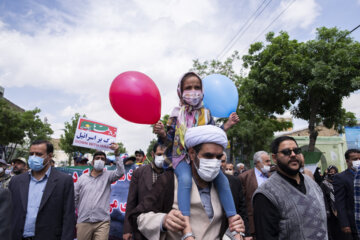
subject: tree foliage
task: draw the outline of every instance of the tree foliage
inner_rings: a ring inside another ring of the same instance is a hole
[[[240,58],[238,52],[235,52],[223,62],[215,60],[201,62],[198,60],[194,60],[192,70],[199,74],[202,77],[215,73],[221,74],[226,76],[233,80],[238,90],[239,96],[239,106],[237,110],[240,120],[240,122],[231,128],[227,133],[228,138],[230,142],[230,161],[233,161],[233,156],[242,158],[242,160],[248,163],[254,152],[261,150],[265,150],[269,149],[269,144],[273,136],[274,132],[286,129],[292,126],[291,122],[279,121],[272,114],[262,110],[250,101],[249,100],[249,92],[243,84],[244,78],[241,73],[234,70],[234,66]],[[224,122],[228,119],[218,119],[218,122]]]
[[[22,151],[18,151],[16,154],[16,151],[19,147],[19,145],[23,145],[22,147],[26,149],[28,148],[30,143],[36,140],[50,140],[50,137],[53,131],[48,123],[42,121],[39,116],[40,109],[36,108],[34,110],[30,110],[23,112],[14,109],[9,106],[5,99],[0,99],[0,142],[1,152],[5,153],[5,158],[7,161],[25,153]]]
[[[146,163],[152,162],[153,160],[153,158],[151,154],[153,150],[154,145],[157,143],[157,139],[152,139],[150,142],[146,152],[147,161]]]
[[[318,133],[315,126],[320,123],[329,128],[333,127],[338,128],[343,125],[354,124],[354,114],[346,112],[342,105],[342,99],[360,88],[360,44],[349,37],[347,31],[340,31],[336,28],[327,28],[323,27],[317,29],[316,39],[305,42],[300,42],[291,39],[286,32],[282,32],[277,36],[271,32],[266,35],[267,46],[259,42],[251,45],[248,55],[243,56],[244,67],[251,67],[248,77],[244,82],[244,86],[249,92],[250,101],[266,112],[282,114],[288,109],[295,117],[303,119],[309,122],[308,126],[310,135],[309,151],[313,151]]]

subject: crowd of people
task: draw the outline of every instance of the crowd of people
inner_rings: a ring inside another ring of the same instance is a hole
[[[226,150],[228,143],[226,132],[240,121],[236,113],[232,113],[227,121],[220,127],[216,126],[210,111],[202,105],[203,93],[201,80],[195,73],[189,72],[182,77],[178,85],[179,106],[174,109],[166,126],[160,121],[154,125],[153,129],[159,140],[153,147],[151,163],[143,164],[145,153],[140,150],[135,152],[135,156],[121,158],[118,145],[114,143],[110,146],[115,155],[114,170],[106,170],[105,165],[109,164],[106,152],[96,151],[91,161],[83,156],[74,158],[74,166],[91,166],[90,171],[82,174],[75,183],[71,175],[62,172],[53,166],[53,144],[44,140],[38,140],[30,144],[28,162],[20,158],[11,161],[11,172],[7,162],[0,159],[0,239],[27,240],[77,239],[82,240],[180,239],[185,240],[202,239],[279,240],[283,239],[306,240],[346,239],[359,240],[360,214],[360,150],[350,149],[344,154],[348,168],[340,174],[336,166],[329,166],[322,177],[317,171],[313,173],[304,167],[305,161],[302,152],[295,139],[289,136],[282,136],[273,140],[270,147],[271,153],[261,150],[257,151],[253,157],[254,168],[246,169],[244,164],[240,163],[235,166],[227,160]],[[124,176],[126,166],[137,165],[136,169],[132,174],[127,197],[125,217],[121,236],[111,236],[110,199],[112,184]]]

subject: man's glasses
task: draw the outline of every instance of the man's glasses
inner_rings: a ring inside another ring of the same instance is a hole
[[[293,149],[285,149],[278,152],[280,152],[285,155],[288,156],[290,156],[293,151],[296,155],[297,155],[301,153],[302,152],[301,148],[295,148]]]

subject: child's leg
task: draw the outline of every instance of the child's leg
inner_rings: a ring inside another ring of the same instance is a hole
[[[221,203],[225,211],[227,218],[228,218],[237,214],[233,198],[228,179],[227,178],[221,170],[220,171],[218,175],[214,180],[214,183],[216,187],[220,200]]]
[[[179,209],[185,217],[186,216],[190,216],[190,201],[192,185],[192,176],[191,169],[190,165],[186,163],[187,162],[183,160],[176,166],[175,171],[178,181],[178,201]]]

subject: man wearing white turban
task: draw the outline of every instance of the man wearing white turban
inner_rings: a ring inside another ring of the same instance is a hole
[[[189,239],[193,238],[200,239],[221,239],[227,228],[237,233],[245,231],[244,223],[239,215],[235,215],[230,223],[230,226],[226,225],[228,221],[222,209],[218,194],[213,184],[213,180],[218,174],[220,170],[221,158],[227,145],[227,140],[226,133],[221,129],[215,126],[209,125],[205,125],[188,129],[185,135],[185,143],[191,163],[193,178],[193,182],[191,192],[191,199],[190,224],[193,232],[183,235],[181,233],[185,226],[185,221],[184,217],[178,209],[177,196],[177,178],[171,170],[161,175],[153,187],[152,193],[146,197],[142,203],[135,209],[131,213],[129,218],[138,228],[143,235],[145,239]]]

